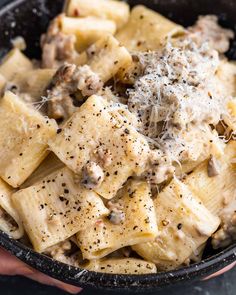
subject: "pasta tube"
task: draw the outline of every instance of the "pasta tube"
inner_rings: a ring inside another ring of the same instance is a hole
[[[169,270],[178,267],[183,263],[216,231],[220,223],[219,218],[211,214],[196,196],[189,190],[187,186],[176,179],[173,179],[169,185],[158,195],[154,202],[159,232],[154,242],[150,242],[136,245],[132,247],[141,257],[156,264],[158,269],[163,270]]]
[[[138,275],[143,274],[147,274],[156,273],[156,268],[155,264],[140,259],[130,258],[125,258],[115,259],[109,258],[111,259],[94,260],[90,261],[85,267],[86,270],[104,273],[117,274],[134,274]]]
[[[12,203],[11,197],[14,191],[14,189],[13,189],[2,180],[0,178],[0,229],[6,233],[11,237],[15,239],[20,239],[23,235],[24,231],[21,220],[17,212]]]
[[[24,73],[28,71],[33,69],[33,65],[31,61],[18,49],[15,48],[10,51],[5,57],[2,61],[2,62],[0,66],[0,74],[4,76],[5,77],[7,81],[11,81],[15,76],[18,73]]]
[[[12,81],[12,83],[16,85],[19,90],[20,93],[24,93],[28,94],[31,99],[32,102],[36,102],[40,100],[41,96],[43,96],[46,89],[49,85],[55,73],[55,70],[51,69],[35,69],[37,70],[28,71],[24,73],[24,75],[20,74],[22,73],[17,73]]]
[[[41,181],[46,177],[65,166],[53,153],[50,153],[40,165],[30,176],[20,187],[21,189],[29,187]]]
[[[72,236],[79,231],[84,230],[93,224],[100,217],[109,213],[108,209],[104,206],[102,201],[96,193],[85,189],[75,183],[73,172],[66,168],[63,168],[45,178],[45,179],[30,187],[17,192],[12,196],[13,202],[23,222],[26,231],[36,251],[41,252],[50,247]]]
[[[47,145],[48,140],[56,134],[57,125],[55,121],[44,118],[40,113],[29,107],[15,95],[10,92],[6,92],[0,103],[0,128],[1,132],[0,141],[1,150],[0,151],[0,176],[9,184],[14,187],[20,186],[31,174],[39,165],[48,154]]]
[[[116,37],[121,43],[123,45],[131,51],[142,51],[155,50],[163,46],[167,39],[175,35],[183,32],[183,27],[174,23],[161,15],[141,5],[137,5],[132,9],[130,18],[127,24],[117,33]]]
[[[226,146],[223,140],[219,138],[219,136],[215,129],[213,132],[208,125],[202,125],[202,129],[192,128],[194,129],[187,131],[189,132],[184,132],[182,136],[187,144],[188,148],[188,155],[187,160],[183,161],[180,165],[176,163],[176,172],[175,172],[177,176],[182,176],[191,172],[203,162],[208,159],[209,159],[211,155],[215,157],[220,157],[224,155],[225,146]],[[197,137],[197,142],[192,139]],[[181,130],[180,133],[181,135]]]
[[[89,98],[71,118],[67,122],[61,130],[50,142],[50,148],[58,157],[63,162],[73,171],[77,174],[84,186],[94,190],[100,195],[107,199],[113,198],[117,192],[131,175],[135,174],[140,175],[145,168],[146,162],[149,155],[149,146],[144,137],[136,131],[126,115],[129,111],[123,108],[119,105],[107,101],[102,97],[93,95]]]
[[[66,34],[72,34],[76,36],[77,40],[77,50],[80,52],[84,50],[99,39],[105,35],[103,34],[109,33],[114,34],[116,31],[116,25],[113,21],[94,17],[75,18],[63,16],[60,19],[60,27],[62,32]]]
[[[230,62],[226,60],[222,60],[217,70],[216,76],[219,80],[218,87],[220,92],[221,90],[223,96],[235,96],[236,94],[236,63],[234,62]]]
[[[126,3],[121,1],[105,0],[89,0],[91,1],[83,0],[70,0],[67,5],[66,12],[68,16],[77,17],[81,17],[94,16],[111,20],[115,22],[118,28],[120,28],[128,21],[130,12],[129,11],[129,5]]]
[[[118,71],[130,65],[132,61],[132,57],[125,47],[121,46],[117,40],[111,35],[107,34],[95,43],[85,52],[81,54],[77,60],[78,65],[85,64],[90,66],[91,70],[97,74],[104,83],[111,79],[116,75]]]
[[[213,177],[209,176],[209,159],[196,168],[193,173],[186,178],[185,183],[194,194],[196,194],[206,207],[211,212],[218,215],[222,207],[224,200],[228,196],[232,195],[236,189],[236,184],[235,180],[236,172],[236,165],[232,163],[236,156],[236,145],[235,141],[231,141],[231,142],[227,144],[224,155],[216,159],[218,167],[217,174]]]
[[[112,204],[110,215],[105,219],[99,221],[95,224],[90,227],[92,228],[79,232],[77,235],[78,242],[84,259],[96,259],[101,258],[123,247],[154,240],[158,233],[155,212],[152,199],[151,198],[151,192],[148,184],[144,182],[133,181],[128,183],[124,189],[120,193],[121,197],[117,202]]]

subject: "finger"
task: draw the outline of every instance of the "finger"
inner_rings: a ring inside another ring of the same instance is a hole
[[[43,284],[45,284],[57,287],[62,289],[70,293],[75,294],[81,291],[81,288],[76,287],[66,284],[63,283],[59,281],[49,277],[33,269],[22,262],[21,261],[4,250],[0,248],[0,274],[4,275],[8,275],[12,276],[17,275],[21,275],[29,278],[39,282]]]
[[[33,269],[32,269],[15,257],[10,254],[4,250],[0,248],[0,274],[5,275],[24,275],[31,274],[34,272]]]
[[[217,272],[205,278],[204,280],[208,280],[212,278],[216,277],[232,269],[236,264],[236,262],[233,263],[219,271],[220,272]]]
[[[27,275],[26,276],[26,277],[46,285],[53,286],[62,289],[67,292],[72,293],[70,294],[75,294],[79,293],[82,289],[81,288],[70,285],[49,277],[39,272],[35,271],[35,273]]]

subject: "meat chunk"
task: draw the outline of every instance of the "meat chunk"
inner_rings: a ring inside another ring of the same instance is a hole
[[[53,78],[48,94],[47,101],[48,99],[48,116],[57,120],[62,119],[66,119],[72,115],[75,112],[76,108],[73,103],[72,97],[76,92],[80,91],[83,96],[89,96],[96,93],[103,85],[97,74],[93,72],[87,65],[82,67],[78,67],[73,64],[66,63],[60,67]]]
[[[42,35],[41,39],[42,55],[42,68],[57,68],[61,63],[65,61],[72,62],[77,55],[75,47],[76,41],[76,37],[73,35],[65,34],[60,31],[60,20],[63,15],[62,13],[52,21],[46,34]]]
[[[70,253],[72,250],[72,242],[68,239],[55,245],[47,249],[44,253],[45,254],[56,260],[66,264],[72,265],[76,267],[78,267],[79,262],[81,259],[79,253],[71,254]],[[73,238],[72,236],[71,239]]]
[[[77,108],[73,105],[73,101],[70,96],[73,92],[72,82],[73,78],[73,74],[76,68],[76,65],[65,64],[58,70],[53,78],[50,91],[49,89],[47,98],[48,102],[48,117],[58,120],[59,119],[65,119],[71,116],[76,109]]]
[[[98,162],[100,163],[102,167],[106,167],[110,165],[111,165],[113,159],[112,158],[112,154],[110,150],[101,146],[97,148],[94,153],[97,157]]]
[[[109,215],[108,216],[109,221],[115,225],[118,225],[122,223],[125,219],[125,213],[121,211],[111,211]]]
[[[153,189],[158,185],[166,181],[172,177],[174,175],[175,169],[174,167],[167,157],[163,154],[161,150],[152,150],[150,153],[148,168],[144,174],[145,179],[149,182]]]
[[[109,201],[107,204],[107,206],[110,210],[110,213],[107,218],[112,224],[117,225],[118,225],[124,222],[125,218],[125,216],[124,207],[118,202],[120,201],[116,202]]]
[[[218,19],[217,16],[213,15],[209,15],[205,16],[200,16],[196,24],[188,29],[190,34],[190,36],[196,43],[201,44],[205,42],[209,42],[210,46],[214,49],[218,51],[220,53],[224,53],[229,49],[230,43],[230,39],[234,39],[234,34],[232,30],[222,28],[218,23]]]
[[[49,117],[58,120],[68,118],[71,116],[76,109],[76,108],[73,104],[72,98],[70,96],[66,96],[60,95],[58,96],[53,98],[49,101],[48,108],[48,113]]]
[[[102,88],[103,84],[101,80],[97,74],[92,71],[88,65],[84,65],[84,66],[78,68],[75,79],[76,80],[78,81],[77,88],[82,91],[81,92],[83,96],[90,96],[96,93]]]
[[[81,182],[83,186],[89,189],[93,189],[100,186],[104,179],[104,173],[102,169],[99,165],[94,162],[89,162],[83,167],[82,172],[82,178]]]

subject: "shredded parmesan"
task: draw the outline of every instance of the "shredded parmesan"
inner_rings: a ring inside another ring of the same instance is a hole
[[[196,159],[197,157],[193,155],[201,139],[205,142],[209,125],[216,125],[224,114],[227,114],[226,103],[229,99],[223,95],[221,90],[218,86],[217,80],[215,75],[220,62],[218,53],[214,50],[210,49],[207,42],[200,46],[196,45],[191,39],[182,39],[174,45],[168,43],[162,51],[143,53],[139,53],[139,59],[144,67],[144,75],[138,78],[134,84],[134,88],[128,90],[128,100],[129,110],[134,113],[139,118],[141,125],[140,132],[150,139],[155,143],[155,147],[161,148],[164,152],[177,161],[182,160]]]

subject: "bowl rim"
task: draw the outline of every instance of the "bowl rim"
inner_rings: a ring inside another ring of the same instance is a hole
[[[205,278],[207,276],[212,274],[235,261],[236,261],[236,243],[223,250],[218,253],[191,265],[175,270],[153,274],[139,275],[129,275],[113,274],[99,273],[71,266],[55,260],[43,254],[38,253],[18,241],[13,239],[0,230],[0,246],[7,251],[28,265],[54,278],[70,284],[82,287],[87,287],[101,289],[114,290],[115,287],[117,291],[131,290],[138,292],[146,290],[154,290],[176,284]],[[27,0],[14,0],[12,2],[0,5],[0,19],[5,14],[25,2]]]
[[[126,290],[131,290],[140,292],[144,290],[154,290],[176,284],[181,283],[186,283],[190,281],[202,279],[216,272],[230,264],[236,261],[236,245],[232,245],[218,253],[197,263],[175,270],[153,274],[137,275],[112,274],[100,273],[95,272],[68,265],[64,263],[55,260],[43,254],[38,253],[16,240],[10,237],[4,232],[0,231],[0,246],[28,265],[54,278],[70,284],[82,287],[86,287],[111,290],[115,287],[117,291]]]

